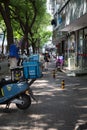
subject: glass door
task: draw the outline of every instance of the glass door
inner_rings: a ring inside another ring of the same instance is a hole
[[[77,55],[78,53],[78,65],[80,69],[83,69],[83,40],[84,42],[83,37],[83,30],[80,30],[79,33],[79,37],[78,50]]]

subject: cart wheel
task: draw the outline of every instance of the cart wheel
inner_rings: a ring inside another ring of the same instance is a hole
[[[23,110],[29,108],[31,104],[31,99],[29,95],[23,94],[18,98],[21,99],[25,102],[22,104],[16,104],[16,105],[18,108]]]

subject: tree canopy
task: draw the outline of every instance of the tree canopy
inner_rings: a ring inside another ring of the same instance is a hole
[[[21,1],[17,0],[0,0],[0,8],[1,18],[4,21],[7,34],[8,50],[11,43],[12,44],[14,41],[15,36],[18,40],[21,39],[22,39],[22,44],[21,48],[23,53],[24,48],[26,48],[28,53],[28,51],[29,46],[32,46],[33,50],[34,53],[35,51],[35,49],[41,47],[42,44],[51,36],[51,32],[47,30],[46,29],[47,26],[50,25],[50,16],[46,11],[46,0],[19,0]]]

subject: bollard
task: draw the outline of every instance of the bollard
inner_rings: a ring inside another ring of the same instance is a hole
[[[64,89],[65,87],[65,81],[63,79],[61,83],[61,88]]]
[[[56,74],[55,70],[53,70],[52,75],[54,79],[56,78],[55,74]]]

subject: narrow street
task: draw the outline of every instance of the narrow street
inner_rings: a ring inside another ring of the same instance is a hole
[[[19,0],[8,1],[2,0],[0,2],[0,130],[87,130],[87,0]],[[36,100],[34,100],[33,95],[34,94]]]
[[[54,66],[50,65],[49,70],[50,71],[45,72],[44,70],[43,75],[44,76],[40,79],[37,79],[31,87],[38,102],[36,104],[36,102],[32,100],[32,104],[30,108],[24,111],[19,110],[14,104],[11,104],[10,109],[6,112],[2,105],[0,107],[0,130],[74,130],[76,123],[80,120],[84,122],[85,121],[87,121],[87,96],[86,98],[87,92],[87,88],[86,84],[87,82],[87,78],[86,76],[82,77],[70,77],[66,76],[66,74],[62,72],[57,72],[56,74],[56,78],[54,79],[53,80],[52,71],[54,67]],[[64,78],[65,82],[65,87],[63,90],[61,87],[61,82]]]

